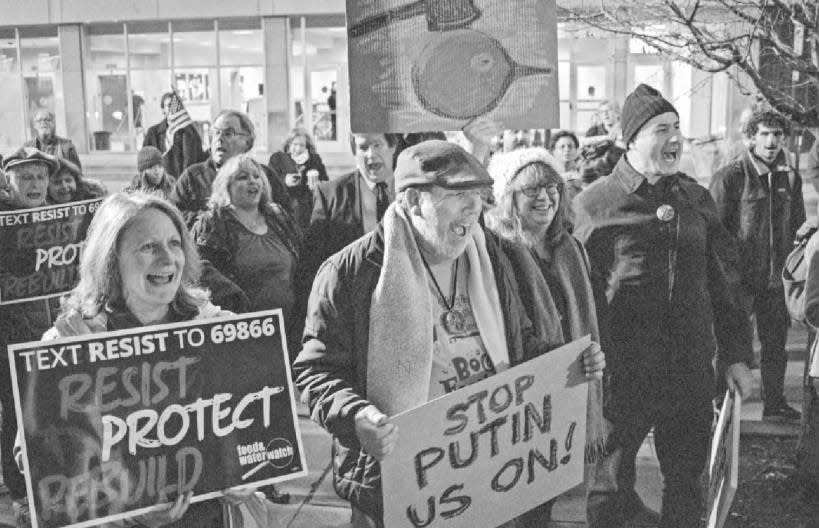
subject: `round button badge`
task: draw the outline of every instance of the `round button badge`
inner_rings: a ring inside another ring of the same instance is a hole
[[[674,219],[676,213],[673,207],[667,204],[664,204],[657,208],[656,215],[658,219],[664,222],[669,222]]]

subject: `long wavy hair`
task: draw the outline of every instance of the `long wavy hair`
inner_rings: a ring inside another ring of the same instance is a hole
[[[554,217],[547,231],[546,237],[548,241],[555,242],[566,232],[568,215],[567,210],[565,182],[553,165],[543,161],[534,161],[524,165],[518,170],[507,184],[501,190],[496,184],[494,196],[495,205],[486,211],[486,225],[500,236],[511,241],[525,244],[531,248],[536,242],[527,232],[524,227],[524,223],[515,201],[515,196],[520,190],[514,188],[513,183],[520,177],[533,174],[539,184],[557,184],[560,191],[560,200]]]
[[[159,210],[170,218],[179,233],[185,258],[180,287],[171,305],[174,310],[182,314],[194,313],[209,300],[209,292],[197,286],[201,270],[200,258],[180,211],[169,202],[155,195],[137,191],[132,193],[118,192],[108,197],[97,210],[89,227],[80,264],[78,285],[62,300],[61,313],[79,312],[84,318],[91,318],[107,307],[119,310],[127,308],[123,295],[122,280],[119,271],[119,251],[122,237],[140,214],[150,209]]]
[[[259,175],[261,182],[261,193],[259,205],[259,211],[266,212],[270,209],[271,195],[270,184],[264,171],[261,166],[250,154],[244,153],[231,158],[221,166],[212,184],[212,193],[207,206],[212,210],[229,207],[232,205],[229,189],[230,185],[242,170]]]

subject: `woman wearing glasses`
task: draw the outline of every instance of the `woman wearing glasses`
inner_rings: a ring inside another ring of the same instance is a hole
[[[491,159],[488,169],[494,180],[493,186],[495,205],[486,215],[486,225],[500,238],[506,254],[512,263],[519,284],[530,284],[531,290],[521,292],[527,310],[539,333],[562,333],[562,342],[568,342],[590,334],[594,342],[600,342],[587,258],[582,245],[567,230],[567,216],[570,205],[565,198],[565,184],[558,171],[559,163],[543,148],[528,148],[506,153],[498,153]],[[602,384],[594,381],[589,384],[586,454],[587,462],[596,459],[604,447],[608,428],[602,416]],[[550,520],[553,500],[526,514],[523,526],[542,526]],[[546,328],[544,322],[554,318],[541,316],[557,312],[560,328]]]

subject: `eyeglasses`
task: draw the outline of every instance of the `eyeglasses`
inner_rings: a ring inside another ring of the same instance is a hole
[[[524,195],[530,198],[535,198],[539,196],[542,189],[546,189],[547,194],[551,197],[559,196],[561,188],[559,184],[542,184],[538,185],[530,186],[519,189]]]
[[[223,128],[225,129],[217,128],[211,128],[209,132],[209,138],[215,138],[222,137],[226,139],[230,139],[236,136],[249,136],[249,134],[242,132],[238,132],[232,128]]]

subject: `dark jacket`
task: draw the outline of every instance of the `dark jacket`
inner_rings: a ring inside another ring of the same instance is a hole
[[[709,400],[714,393],[713,354],[719,344],[719,360],[727,364],[751,360],[750,324],[742,303],[735,241],[720,223],[715,206],[707,190],[682,173],[661,178],[653,187],[623,157],[610,177],[598,180],[577,196],[574,203],[576,218],[574,234],[584,244],[588,254],[603,349],[606,353],[607,371],[611,389],[607,394],[606,413],[607,418],[626,418],[634,412],[655,409],[667,414]],[[668,223],[658,219],[658,210],[663,204],[673,206],[674,216]]]
[[[747,150],[743,156],[718,170],[712,177],[710,190],[722,223],[739,242],[740,270],[743,284],[748,291],[757,292],[773,287],[782,288],[781,273],[785,259],[790,251],[797,231],[806,219],[801,179],[787,164],[785,153],[781,151],[772,169],[754,157],[751,150]],[[774,192],[768,192],[772,185]]]
[[[314,275],[323,262],[329,257],[364,235],[360,195],[361,178],[357,170],[330,181],[320,183],[314,194],[314,204],[309,228],[305,237],[305,274]]]
[[[294,218],[301,229],[306,231],[309,226],[313,208],[313,194],[307,183],[307,172],[311,170],[319,171],[319,181],[328,181],[328,176],[324,165],[319,154],[311,154],[305,164],[299,165],[285,152],[279,151],[272,154],[269,160],[268,166],[281,181],[286,184],[286,174],[299,173],[301,177],[300,183],[295,186],[288,186],[287,189],[290,196],[290,203]]]
[[[81,164],[75,147],[70,139],[54,136],[52,142],[44,143],[37,137],[24,143],[23,147],[32,147],[51,155],[69,160],[81,169]]]
[[[375,518],[380,519],[383,513],[379,465],[375,459],[362,453],[355,431],[354,418],[356,413],[367,405],[367,362],[371,298],[381,272],[384,238],[383,225],[379,224],[374,231],[334,255],[323,264],[314,283],[308,304],[302,350],[293,366],[296,382],[309,406],[312,418],[333,435],[334,486],[338,494]],[[538,340],[519,298],[517,284],[509,263],[493,237],[487,236],[486,241],[505,320],[506,337],[511,367],[550,350],[549,345]]]
[[[188,226],[192,227],[198,215],[208,208],[207,204],[212,191],[212,184],[217,174],[217,169],[212,159],[208,157],[206,161],[194,164],[184,171],[177,181],[168,199],[179,208],[183,215]],[[278,179],[268,167],[260,164],[270,184],[272,201],[280,205],[289,212],[290,203],[287,190],[283,183]]]
[[[168,122],[164,119],[159,123],[148,128],[142,146],[153,146],[164,153],[162,157],[165,170],[175,178],[182,174],[184,170],[196,163],[204,161],[207,157],[202,147],[202,140],[195,126],[191,124],[178,131],[175,135],[171,149],[166,152],[166,134],[168,127]]]
[[[249,305],[248,296],[237,284],[238,280],[234,260],[238,247],[238,231],[245,229],[229,208],[209,209],[200,215],[192,230],[193,237],[203,264],[201,283],[211,290],[211,299],[217,305],[236,313],[248,312]],[[302,247],[302,239],[301,234],[292,217],[277,204],[273,204],[264,213],[268,228],[273,231],[288,249],[296,262],[295,270],[297,270]],[[303,305],[306,301],[306,295],[299,295],[299,291],[294,281],[296,302],[289,321],[285,321],[291,353],[295,354],[299,347],[305,312]]]

